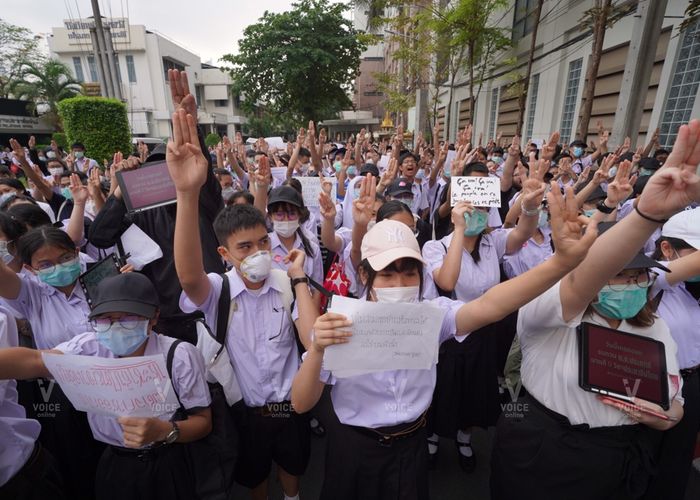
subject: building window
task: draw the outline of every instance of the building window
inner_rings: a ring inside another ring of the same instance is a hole
[[[534,74],[528,90],[529,96],[529,106],[527,118],[526,137],[530,140],[532,138],[537,100],[538,89],[539,85],[539,74]]]
[[[84,80],[84,76],[82,66],[81,58],[79,57],[72,57],[74,68],[76,80],[79,82],[83,82]]]
[[[168,80],[168,69],[176,69],[180,71],[185,71],[185,66],[166,57],[162,58],[164,71],[164,76],[166,83]]]
[[[489,125],[489,129],[488,138],[490,139],[495,137],[496,125],[497,116],[499,99],[499,88],[495,88],[492,92],[491,107],[490,112]]]
[[[677,57],[665,104],[661,115],[659,141],[663,147],[671,147],[675,141],[679,127],[690,120],[692,111],[700,84],[700,21],[686,29],[679,44]]]
[[[214,106],[217,107],[228,107],[229,105],[229,100],[227,99],[217,99],[219,100],[214,100]]]
[[[570,142],[578,95],[578,91],[581,74],[582,64],[582,58],[569,62],[569,69],[563,107],[561,123],[560,127],[561,141],[566,143]]]
[[[203,86],[201,85],[195,85],[195,94],[196,102],[198,107],[201,107],[204,99],[203,96]]]
[[[537,0],[516,0],[514,7],[514,17],[512,33],[512,38],[513,42],[517,41],[528,34],[533,30],[535,19],[535,13],[537,4]]]
[[[119,63],[119,59],[117,55],[115,53],[114,58],[114,62],[116,70],[117,76],[117,80],[120,84],[122,81],[120,67]]]
[[[126,61],[128,76],[129,83],[137,83],[136,72],[135,67],[134,60],[132,55],[125,55]]]
[[[90,81],[93,82],[97,82],[99,81],[96,64],[94,56],[91,55],[87,56],[87,57],[90,76]]]

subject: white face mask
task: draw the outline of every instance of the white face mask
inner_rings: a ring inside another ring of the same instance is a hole
[[[273,228],[276,233],[281,236],[287,238],[293,236],[296,231],[299,227],[299,223],[298,219],[293,221],[273,221]]]
[[[418,301],[419,291],[419,286],[411,286],[407,287],[397,287],[375,288],[373,289],[377,302],[386,303],[412,303]]]
[[[9,242],[5,241],[0,241],[0,258],[6,265],[10,263],[14,258],[15,257],[11,254],[10,254],[8,249],[7,248]]]
[[[241,262],[239,271],[242,276],[252,283],[259,283],[265,280],[270,275],[272,259],[269,251],[260,251],[248,256]]]
[[[54,176],[60,176],[63,172],[64,171],[62,167],[58,167],[56,168],[50,168],[48,169],[50,174]]]

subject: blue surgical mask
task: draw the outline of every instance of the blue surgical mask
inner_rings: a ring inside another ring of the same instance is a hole
[[[580,158],[583,154],[583,148],[579,146],[577,146],[573,148],[573,154],[575,158]]]
[[[616,174],[618,170],[618,168],[619,167],[615,166],[611,168],[609,172],[609,177],[614,177]]]
[[[350,166],[347,170],[347,175],[353,177],[357,175],[357,168],[354,166]]]
[[[12,192],[8,192],[1,195],[0,196],[0,205],[4,204],[5,202],[14,196],[16,196],[16,194]]]
[[[645,168],[641,168],[640,171],[640,176],[650,176],[652,175],[654,171]]]
[[[590,218],[591,217],[594,215],[596,210],[594,209],[590,209],[592,210],[583,210],[583,212],[585,216]]]
[[[336,161],[334,164],[334,168],[336,172],[336,173],[340,172],[340,171],[342,167],[342,162],[340,161]]]
[[[68,200],[72,200],[72,194],[69,188],[68,187],[64,187],[61,189],[61,193],[65,199],[66,198]]]
[[[96,332],[97,341],[117,356],[128,356],[137,350],[147,338],[148,334],[148,318],[137,322],[135,328],[131,329],[124,328],[120,323],[114,322],[108,330],[104,332]]]
[[[647,287],[641,288],[635,285],[630,286],[626,289],[622,290],[613,290],[609,285],[605,285],[598,294],[598,301],[592,304],[593,308],[600,314],[608,318],[621,320],[631,318],[635,316],[640,312],[647,302]]]
[[[492,159],[493,162],[500,166],[504,161],[504,160],[502,157],[498,156],[494,156]]]
[[[540,209],[539,213],[538,222],[538,228],[542,229],[548,226],[548,212]]]
[[[443,174],[444,177],[447,178],[451,178],[451,173],[450,169],[444,169]]]
[[[53,270],[49,271],[37,271],[37,277],[46,284],[55,287],[63,287],[74,283],[77,279],[81,272],[80,263],[78,257],[68,262],[61,264],[56,264]]]
[[[419,170],[416,174],[415,178],[421,180],[422,180],[425,178],[425,174],[423,170]]]
[[[464,232],[464,236],[476,236],[482,233],[486,229],[488,220],[488,213],[481,210],[475,210],[470,214],[465,212],[464,216],[467,226]]]
[[[74,153],[74,157],[79,160],[83,158],[84,158],[84,152],[80,151],[75,151]]]
[[[361,188],[359,187],[355,187],[353,191],[354,199],[358,199],[360,196]]]

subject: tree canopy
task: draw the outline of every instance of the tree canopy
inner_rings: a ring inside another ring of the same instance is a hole
[[[239,53],[225,55],[222,59],[231,65],[228,69],[234,82],[233,91],[242,95],[244,112],[251,116],[256,105],[264,105],[265,109],[277,116],[284,125],[297,124],[311,119],[318,120],[334,117],[341,110],[350,108],[352,103],[349,94],[359,69],[361,52],[366,48],[364,36],[353,28],[351,21],[342,15],[350,7],[340,3],[330,3],[326,0],[303,0],[292,5],[292,10],[281,13],[265,12],[258,22],[247,27],[244,32],[244,38],[239,40]]]
[[[45,58],[40,52],[38,43],[39,37],[35,35],[29,29],[11,24],[0,18],[0,97],[9,98],[11,91],[10,87],[15,81],[21,78],[22,66],[25,62],[33,63],[37,63]]]

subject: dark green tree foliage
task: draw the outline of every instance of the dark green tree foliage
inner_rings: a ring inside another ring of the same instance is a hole
[[[209,133],[205,138],[205,144],[208,148],[209,147],[215,146],[222,141],[222,138],[216,133]]]
[[[40,38],[32,33],[29,29],[11,24],[0,18],[0,97],[6,98],[10,97],[11,91],[11,87],[17,80],[21,80],[22,65],[27,62],[34,63],[41,62],[44,58],[41,53],[38,42]]]
[[[127,117],[126,105],[117,99],[110,99],[99,97],[85,97],[81,96],[63,100],[58,103],[58,111],[63,123],[64,130],[69,144],[76,142],[81,142],[85,145],[88,156],[96,160],[101,164],[104,159],[111,159],[115,151],[120,151],[126,155],[132,151],[130,128]]]
[[[361,52],[366,48],[364,37],[353,28],[351,21],[342,15],[350,6],[339,3],[330,3],[326,0],[303,0],[292,5],[292,10],[282,13],[265,12],[258,22],[247,27],[244,32],[244,38],[239,41],[239,53],[224,55],[223,60],[231,65],[229,70],[234,82],[233,92],[242,94],[244,111],[251,116],[257,104],[263,104],[269,113],[278,117],[282,126],[333,117],[341,110],[350,108],[352,103],[348,95],[359,68]]]

